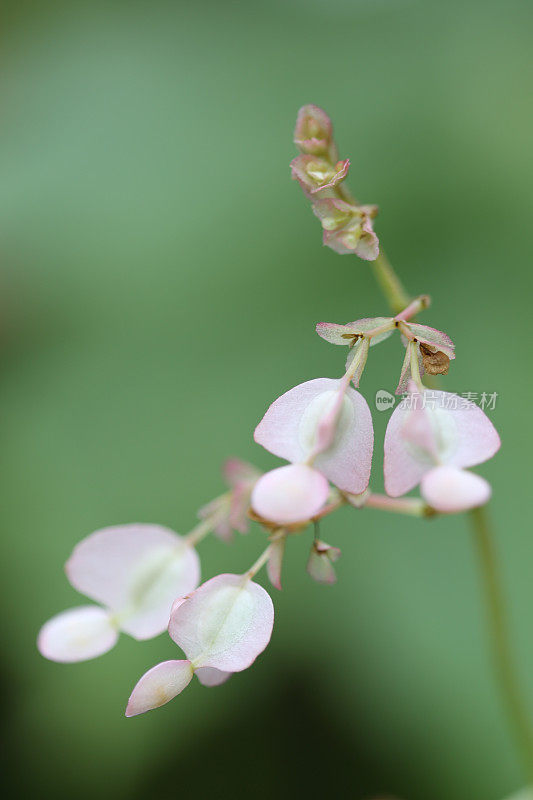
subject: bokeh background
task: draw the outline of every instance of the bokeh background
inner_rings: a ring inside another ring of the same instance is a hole
[[[2,564],[2,677],[5,774],[13,779],[13,795],[168,800],[179,797],[375,797],[386,793],[408,800],[498,800],[525,783],[489,666],[477,568],[467,521],[462,517],[417,522],[368,511],[343,510],[324,524],[322,538],[341,547],[337,586],[315,585],[304,572],[309,537],[296,537],[287,549],[283,593],[275,593],[276,621],[272,644],[251,669],[216,690],[192,685],[179,699],[153,714],[126,721],[124,704],[138,676],[160,659],[179,657],[167,635],[139,645],[124,635],[113,652],[95,661],[66,667],[45,661],[34,648],[39,626],[54,613],[83,601],[66,581],[61,567],[77,541],[99,526],[150,520],[187,532],[200,505],[221,491],[220,463],[235,454],[268,469],[279,462],[252,442],[252,430],[271,400],[301,380],[340,374],[345,356],[314,335],[314,322],[347,320],[386,312],[367,263],[322,248],[319,226],[288,170],[297,107],[314,101],[332,114],[342,156],[352,158],[351,185],[362,201],[380,204],[377,232],[412,293],[431,293],[435,305],[423,320],[450,333],[459,354],[444,384],[449,391],[498,392],[493,418],[505,444],[496,459],[478,469],[496,488],[491,505],[520,671],[533,715],[533,670],[531,500],[531,247],[532,5],[524,1],[299,0],[91,2],[4,2],[0,206],[0,384]],[[230,547],[211,539],[200,545],[204,576],[245,569],[263,548],[264,534],[256,527]],[[395,338],[373,351],[362,387],[371,403],[378,388],[394,389],[403,353]],[[375,411],[376,443],[373,485],[380,489],[382,440],[388,413]]]

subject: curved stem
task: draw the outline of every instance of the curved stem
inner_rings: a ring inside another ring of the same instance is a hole
[[[530,784],[533,788],[533,734],[517,678],[508,630],[503,590],[500,580],[495,551],[485,509],[481,507],[470,512],[469,516],[472,527],[483,581],[485,602],[492,643],[494,666],[517,745],[520,749]],[[396,273],[382,252],[374,263],[375,276],[394,314],[398,314],[410,299]]]
[[[489,527],[486,510],[483,506],[470,512],[473,527],[474,539],[481,571],[486,609],[493,653],[494,665],[500,688],[517,744],[522,753],[524,764],[527,769],[530,782],[533,786],[533,734],[517,677],[509,635],[507,616],[492,533]]]
[[[378,256],[371,264],[376,278],[394,314],[400,313],[409,305],[411,298],[404,287],[400,279],[390,263],[381,248]]]

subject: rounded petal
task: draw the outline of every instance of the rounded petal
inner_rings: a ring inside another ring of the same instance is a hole
[[[252,495],[252,507],[257,514],[267,520],[282,525],[304,522],[315,516],[320,510],[328,498],[329,492],[329,485],[327,480],[320,472],[302,464],[295,464],[278,468],[271,471],[262,476],[255,486]]]
[[[462,468],[476,465],[490,459],[500,447],[500,439],[496,430],[481,408],[470,401],[451,393],[427,390],[422,394],[412,393],[397,406],[390,418],[385,437],[385,459],[384,463],[385,487],[388,494],[395,497],[408,492],[420,482],[423,476],[439,462]]]
[[[212,667],[200,667],[195,670],[196,676],[202,685],[208,687],[214,687],[220,685],[225,682],[231,677],[232,673],[216,669]]]
[[[491,486],[485,479],[476,474],[450,466],[439,466],[428,472],[424,477],[421,483],[421,494],[428,504],[438,511],[445,513],[457,513],[483,505],[491,498]]]
[[[110,614],[106,610],[96,606],[88,605],[70,609],[55,616],[45,623],[41,629],[38,638],[37,646],[42,655],[48,659],[58,662],[69,663],[92,659],[110,650],[116,643],[118,636],[117,628],[112,623]]]
[[[164,705],[180,693],[191,681],[193,674],[193,669],[189,660],[168,660],[153,667],[142,676],[134,688],[129,699],[125,713],[126,717],[131,717],[154,709]]]
[[[274,454],[294,463],[304,462],[314,450],[318,423],[335,401],[341,382],[333,379],[321,378],[305,382],[288,391],[272,404],[255,430],[254,440]],[[316,458],[315,465],[329,480],[342,490],[356,494],[361,493],[367,487],[370,475],[373,449],[373,429],[371,413],[365,400],[360,393],[350,387],[346,390],[337,425],[337,432],[330,447]]]
[[[343,325],[332,323],[321,322],[316,324],[316,331],[320,337],[335,345],[349,345],[354,336],[367,333],[372,330],[383,326],[392,322],[393,317],[377,317],[375,318],[365,318]],[[370,346],[377,344],[392,335],[395,329],[391,329],[375,336],[371,339]]]
[[[225,672],[238,672],[248,668],[267,645],[271,636],[274,614],[271,598],[263,588],[249,579],[246,575],[224,574],[215,577],[205,583],[172,614],[169,625],[169,635],[184,651],[196,670],[200,667],[212,667]]]
[[[199,559],[195,549],[185,545],[182,538],[167,528],[148,524],[132,524],[102,529],[88,536],[76,546],[66,566],[67,575],[71,583],[77,590],[108,607],[117,615],[121,629],[138,639],[150,638],[164,631],[167,626],[173,600],[194,590],[198,584],[200,575]]]
[[[455,359],[455,347],[453,342],[447,334],[441,331],[422,324],[411,322],[406,323],[412,334],[416,337],[418,341],[437,348],[440,351],[446,354],[451,359]]]

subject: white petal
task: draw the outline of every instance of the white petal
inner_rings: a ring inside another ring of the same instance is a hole
[[[252,507],[258,515],[281,526],[306,521],[317,515],[329,496],[329,485],[327,480],[320,472],[303,464],[290,464],[270,471],[264,474],[255,485],[252,495]]]
[[[384,467],[386,492],[392,496],[398,496],[407,492],[416,486],[427,472],[438,462],[459,467],[469,467],[482,463],[494,455],[500,447],[500,439],[494,427],[484,412],[472,402],[451,393],[427,390],[423,394],[413,393],[399,404],[390,418],[385,437],[385,458]]]
[[[315,447],[318,422],[335,402],[340,385],[340,380],[320,378],[298,385],[277,399],[269,408],[254,432],[254,439],[272,453],[293,463],[305,462]],[[337,423],[336,434],[330,447],[316,458],[314,464],[329,480],[342,490],[356,494],[362,492],[367,487],[370,475],[373,447],[373,430],[371,413],[366,402],[360,393],[351,388],[347,388]]]
[[[164,631],[168,624],[172,602],[178,597],[188,594],[197,587],[199,579],[199,559],[194,549],[183,544],[183,539],[169,529],[156,525],[133,524],[107,528],[97,531],[84,539],[76,546],[66,566],[67,575],[72,585],[85,595],[107,606],[117,615],[121,629],[138,639],[150,638]]]
[[[191,681],[193,674],[192,666],[188,660],[169,660],[156,665],[142,676],[134,688],[128,702],[125,714],[128,718],[162,706],[179,694]]]
[[[424,476],[420,487],[422,496],[430,506],[443,513],[456,513],[468,510],[483,505],[491,498],[491,485],[483,478],[476,474],[450,466],[441,466],[433,469]]]
[[[270,596],[262,587],[241,575],[225,574],[212,578],[197,589],[191,597],[178,607],[171,617],[169,627],[169,635],[184,651],[196,668],[209,666],[223,671],[236,672],[246,669],[265,648],[269,642],[272,630],[274,613]]]
[[[43,625],[38,637],[38,649],[44,657],[54,661],[67,663],[88,660],[96,657],[110,650],[116,643],[118,636],[117,628],[113,625],[109,612],[96,606],[88,605],[70,609],[55,616]]]
[[[201,684],[207,687],[214,687],[220,685],[225,682],[231,677],[232,673],[216,669],[212,667],[199,667],[194,671]]]

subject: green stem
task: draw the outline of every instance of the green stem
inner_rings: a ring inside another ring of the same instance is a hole
[[[485,509],[481,507],[470,512],[470,521],[472,525],[484,588],[484,598],[491,637],[495,670],[517,745],[521,752],[531,786],[533,787],[533,734],[516,675],[510,640],[508,632],[503,590],[497,566],[497,559],[488,523]],[[392,266],[382,252],[373,263],[375,276],[394,314],[398,313],[408,304],[410,299]]]
[[[500,688],[517,744],[521,751],[530,782],[533,787],[533,734],[517,677],[511,648],[505,604],[497,563],[497,556],[485,509],[481,507],[470,512],[476,548],[481,571],[487,615],[493,653],[494,665]]]
[[[382,250],[380,248],[380,253],[375,261],[371,262],[374,274],[394,314],[398,314],[409,305],[411,299],[398,276]]]

